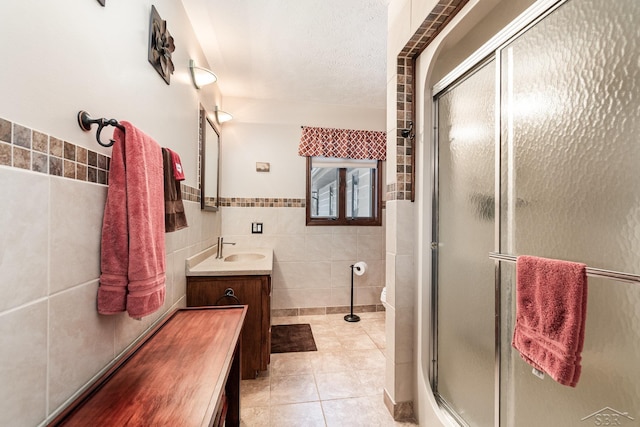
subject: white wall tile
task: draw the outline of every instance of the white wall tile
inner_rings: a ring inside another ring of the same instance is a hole
[[[79,284],[98,278],[100,274],[100,248],[102,225],[106,196],[106,187],[57,177],[51,177],[50,269],[51,279],[50,291],[52,294]]]
[[[331,293],[329,289],[324,289],[311,288],[307,289],[274,289],[272,297],[272,308],[276,309],[294,307],[302,308],[313,307],[323,307],[330,306],[331,298]]]
[[[388,306],[385,312],[385,325],[386,345],[386,349],[385,353],[387,360],[391,360],[394,364],[396,359],[395,354],[395,349],[397,332],[395,327],[396,321],[396,311],[394,307]]]
[[[105,316],[97,314],[96,305],[96,296],[99,282],[95,281],[57,294],[50,298],[50,316],[49,333],[50,337],[49,358],[49,403],[51,408],[56,408],[72,395],[115,357],[114,339],[114,328],[115,324],[113,316]]]
[[[331,293],[330,306],[335,307],[346,306],[350,305],[351,291],[350,285],[346,287],[334,288],[330,290]],[[355,288],[354,290],[354,296],[355,294]]]
[[[387,201],[386,206],[386,213],[385,217],[386,221],[385,231],[386,249],[387,252],[396,253],[397,251],[397,229],[398,225],[397,220],[397,209],[398,201],[392,200],[394,201]]]
[[[3,207],[0,212],[0,312],[40,298],[47,294],[48,225],[49,221],[49,178],[43,175],[9,168],[0,167],[0,200],[3,200]]]
[[[350,234],[332,234],[331,251],[331,259],[335,261],[341,260],[345,260],[353,262],[356,262],[357,254],[357,248],[358,238],[357,234],[350,233]]]
[[[337,288],[350,287],[351,279],[351,270],[350,266],[353,265],[353,261],[332,261],[331,266],[331,288]],[[354,287],[355,285],[355,277],[354,279]]]
[[[282,235],[301,235],[305,234],[306,224],[306,208],[288,208],[273,208],[277,213],[278,222],[277,226],[276,233]]]
[[[396,237],[397,253],[399,255],[413,255],[414,241],[416,234],[414,219],[414,205],[409,201],[398,201],[397,208],[397,219],[396,229],[397,233]]]
[[[357,242],[357,255],[358,259],[368,259],[379,260],[383,259],[384,249],[384,236],[377,234],[373,235],[369,234],[370,235],[358,235]]]
[[[356,229],[356,233],[359,235],[384,235],[385,228],[384,225],[384,221],[385,213],[386,209],[383,209],[382,213],[383,225],[381,226],[372,226],[352,227]]]
[[[381,303],[380,298],[382,287],[359,287],[355,289],[355,305],[373,305]]]
[[[305,245],[306,260],[311,262],[324,261],[329,261],[332,259],[333,241],[333,236],[330,234],[315,234],[306,236]]]
[[[47,302],[44,300],[4,314],[0,315],[0,334],[2,341],[0,348],[0,425],[7,426],[31,426],[36,425],[44,419],[46,413],[47,365]]]
[[[276,241],[276,244],[274,248],[274,262],[301,261],[306,259],[305,249],[306,245],[306,239],[304,235],[279,235]]]
[[[379,287],[383,286],[385,273],[385,264],[383,260],[365,259],[360,260],[366,262],[367,267],[363,275],[359,276],[355,274],[354,282],[356,287]]]
[[[397,363],[395,366],[395,389],[394,398],[396,402],[406,402],[413,401],[413,393],[415,377],[413,363],[410,361],[405,363]]]
[[[195,243],[191,242],[188,230],[188,228],[186,229],[178,230],[174,232],[166,233],[165,234],[166,253],[170,254],[175,252],[186,247],[190,247],[194,246],[201,247],[200,242],[202,242],[202,239],[198,239]],[[200,251],[201,250],[197,250],[196,253]],[[211,246],[211,242],[210,244],[207,246]]]
[[[287,262],[285,263],[279,263],[278,270],[275,271],[276,275],[277,286],[279,288],[297,289],[302,288],[310,289],[311,288],[324,288],[329,289],[331,284],[331,266],[330,262],[306,262],[302,263],[294,262]]]
[[[411,361],[413,356],[413,335],[414,325],[413,323],[414,317],[412,309],[405,308],[395,309],[395,355],[394,360],[398,363],[407,363]]]
[[[396,303],[396,254],[388,252],[386,257],[385,280],[385,285],[387,288],[387,292],[386,297],[388,306],[395,307]]]
[[[150,316],[145,317],[140,320],[133,319],[124,313],[109,316],[114,323],[115,345],[115,354],[116,356],[122,353],[125,349],[151,326],[153,322]]]
[[[186,295],[186,284],[185,261],[189,256],[189,252],[186,248],[175,252],[172,263],[173,265],[173,286],[171,298],[172,305],[173,304],[177,303],[179,299]]]
[[[397,308],[404,308],[411,309],[415,303],[414,299],[415,289],[415,280],[414,261],[412,256],[402,255],[395,257],[395,269],[396,273],[394,290],[393,294],[394,306]]]

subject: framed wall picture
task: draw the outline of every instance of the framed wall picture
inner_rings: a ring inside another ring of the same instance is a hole
[[[256,171],[259,172],[269,172],[270,170],[270,163],[266,162],[256,162]]]

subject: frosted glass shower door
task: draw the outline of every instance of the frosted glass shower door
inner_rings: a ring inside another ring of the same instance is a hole
[[[531,255],[582,262],[592,267],[637,274],[640,270],[640,0],[570,0],[500,50],[502,115],[501,128],[501,252],[513,255]],[[503,263],[501,267],[502,319],[501,424],[507,426],[547,426],[640,425],[640,285],[605,279],[589,278],[587,318],[581,377],[575,388],[559,385],[547,376],[543,381],[532,375],[531,369],[510,346],[513,327],[515,277],[514,264]]]
[[[494,335],[494,268],[486,255],[494,249],[495,191],[495,106],[496,76],[495,61],[490,61],[437,99],[438,123],[438,183],[434,230],[438,234],[433,238],[438,244],[435,282],[437,287],[437,368],[435,386],[436,396],[458,417],[471,426],[493,426],[495,340]]]

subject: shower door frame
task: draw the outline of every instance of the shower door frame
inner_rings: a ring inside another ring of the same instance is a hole
[[[432,209],[431,270],[431,328],[429,377],[434,396],[441,410],[445,411],[446,415],[462,426],[468,425],[437,392],[438,376],[438,263],[439,196],[438,192],[439,178],[438,154],[439,156],[438,98],[447,91],[451,89],[492,60],[496,61],[495,121],[494,138],[495,147],[494,230],[494,251],[501,254],[501,208],[502,140],[501,136],[502,98],[501,94],[502,80],[501,58],[503,48],[569,0],[539,0],[437,83],[431,89],[432,117],[431,176],[432,180],[431,193]],[[494,319],[494,427],[501,427],[501,370],[502,330],[501,303],[502,299],[501,284],[501,261],[494,259]]]
[[[438,378],[438,285],[438,253],[440,223],[439,218],[439,186],[440,182],[439,165],[439,105],[438,101],[440,97],[464,82],[478,71],[493,61],[498,61],[499,58],[494,51],[478,61],[455,80],[433,96],[433,141],[431,153],[432,165],[432,206],[431,273],[432,286],[431,311],[432,339],[430,345],[431,356],[430,373],[430,382],[435,398],[439,405],[447,411],[447,415],[454,419],[460,426],[468,426],[468,423],[461,418],[447,401],[437,392]],[[494,198],[495,202],[494,209],[496,213],[494,226],[495,232],[499,233],[500,220],[498,207],[500,202],[498,198]],[[499,153],[495,153],[494,163],[495,179],[499,179]],[[499,246],[500,238],[498,233],[494,238],[494,251],[499,251]],[[496,282],[496,304],[500,304],[499,290]],[[495,116],[499,121],[499,103],[497,103]],[[496,355],[500,358],[499,342],[497,342]],[[499,317],[496,321],[496,326],[499,327]],[[497,97],[499,102],[499,91],[496,90]],[[496,73],[499,77],[499,66]],[[498,270],[500,263],[496,263]],[[501,149],[498,143],[497,150]],[[496,281],[500,276],[496,275]],[[497,369],[498,375],[501,370]],[[498,310],[497,315],[501,315]]]

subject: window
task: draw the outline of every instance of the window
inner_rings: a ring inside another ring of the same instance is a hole
[[[322,157],[307,157],[307,186],[306,221],[307,225],[381,225],[381,160],[360,160]]]

